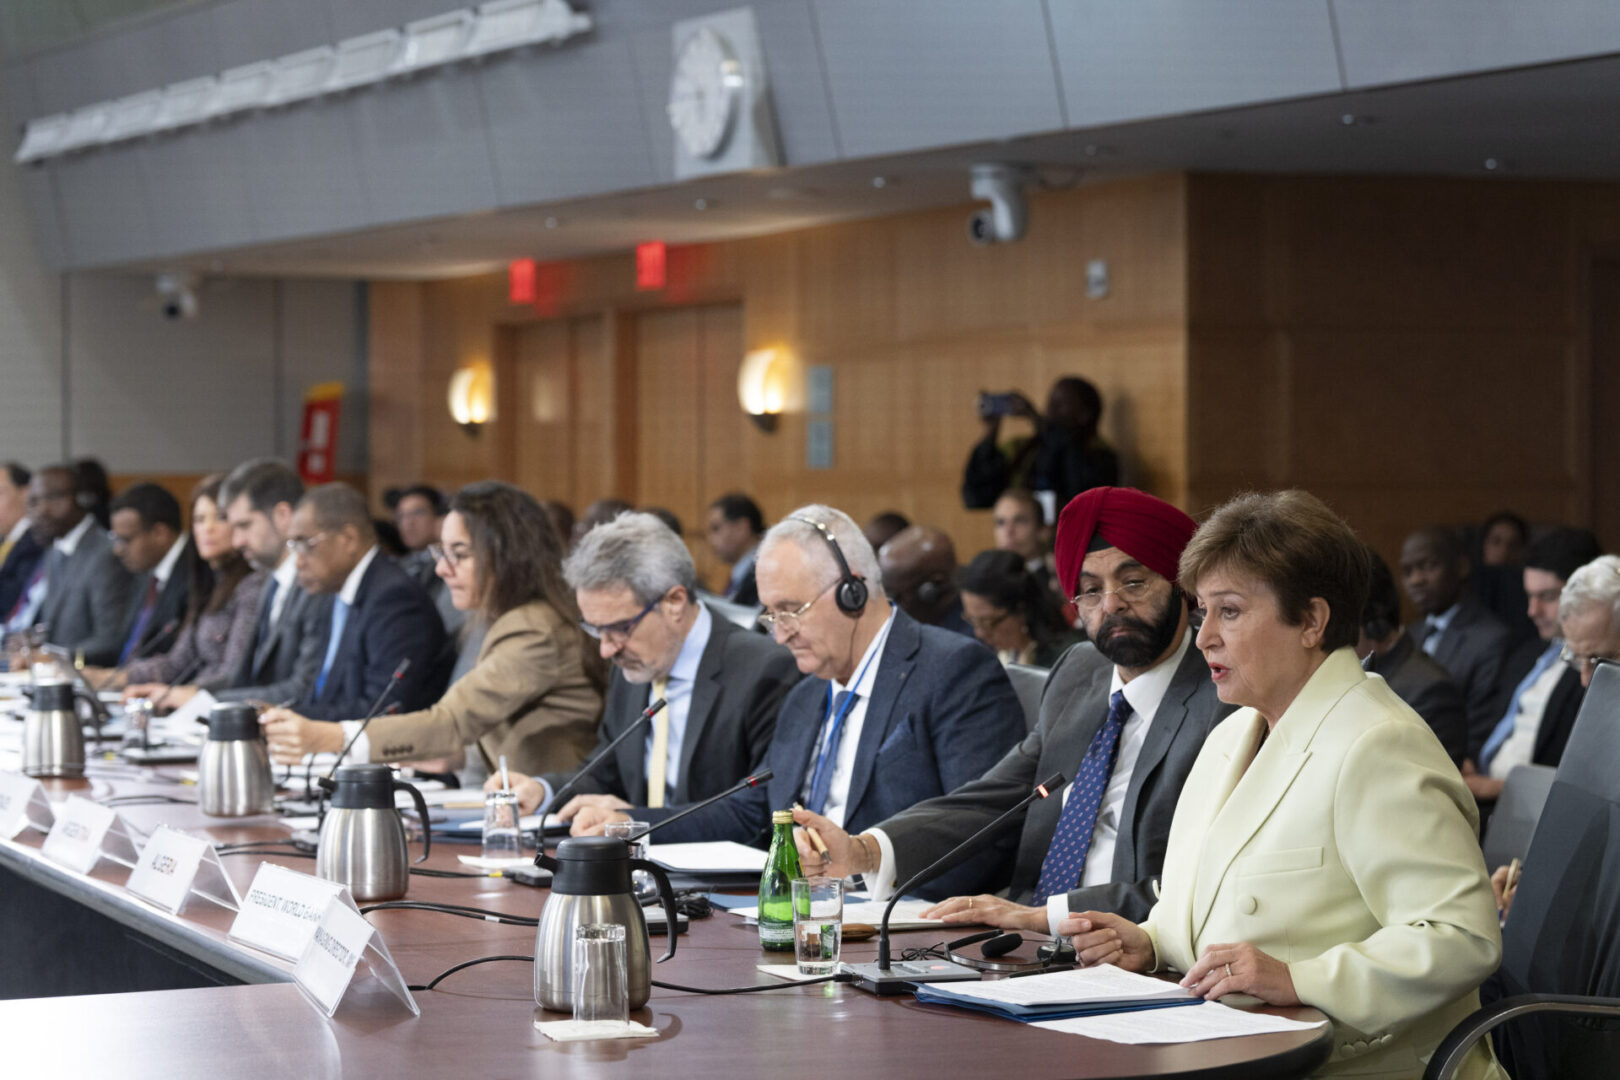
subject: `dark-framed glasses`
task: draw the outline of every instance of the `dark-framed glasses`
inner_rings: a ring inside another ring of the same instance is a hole
[[[579,623],[580,629],[593,638],[617,644],[622,643],[629,638],[639,624],[664,598],[659,596],[649,603],[634,617],[598,626],[582,619]]]

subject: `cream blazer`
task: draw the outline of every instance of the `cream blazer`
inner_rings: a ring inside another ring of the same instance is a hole
[[[1379,677],[1366,675],[1349,647],[1328,656],[1261,745],[1265,720],[1250,707],[1235,712],[1210,734],[1182,789],[1169,835],[1159,900],[1145,923],[1161,967],[1185,972],[1207,945],[1247,942],[1287,964],[1299,999],[1329,1015],[1334,1026],[1334,1051],[1320,1076],[1419,1077],[1438,1042],[1478,1005],[1477,987],[1500,963],[1501,941],[1495,904],[1477,838],[1478,815],[1473,799],[1433,732]],[[1483,1041],[1460,1073],[1472,1080],[1507,1080]]]
[[[510,610],[491,623],[474,666],[448,688],[440,701],[427,709],[398,716],[378,716],[368,729],[372,761],[386,762],[420,760],[460,754],[463,747],[476,741],[490,764],[505,754],[511,769],[529,774],[577,769],[596,742],[603,696],[585,673],[583,633],[547,603],[536,601]]]

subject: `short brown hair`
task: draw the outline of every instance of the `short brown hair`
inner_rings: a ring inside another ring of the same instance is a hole
[[[1297,489],[1265,494],[1241,494],[1216,509],[1183,550],[1177,577],[1189,594],[1197,591],[1199,578],[1219,569],[1251,576],[1268,586],[1276,596],[1282,618],[1291,625],[1300,625],[1312,598],[1325,600],[1330,614],[1320,647],[1326,652],[1356,644],[1372,571],[1367,548],[1346,523],[1313,494]]]

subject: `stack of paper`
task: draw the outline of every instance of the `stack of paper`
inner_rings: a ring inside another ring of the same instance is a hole
[[[974,983],[920,984],[916,992],[917,1000],[949,1004],[1028,1022],[1197,1004],[1202,1001],[1177,984],[1125,971],[1110,965]]]
[[[1139,1012],[1119,1013],[1036,1022],[1032,1025],[1043,1029],[1129,1044],[1165,1044],[1304,1030],[1320,1027],[1324,1022],[1303,1022],[1263,1013],[1245,1011],[1206,1000],[1191,1007],[1146,1016]]]

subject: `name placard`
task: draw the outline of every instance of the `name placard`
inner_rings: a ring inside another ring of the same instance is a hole
[[[181,832],[166,825],[159,825],[148,841],[126,885],[130,892],[174,914],[179,914],[192,893],[233,910],[239,910],[239,900],[233,884],[225,873],[214,847],[208,840]]]
[[[48,831],[54,821],[54,812],[38,780],[16,772],[0,772],[0,836],[12,840],[25,829],[31,827],[43,832]]]
[[[115,861],[132,867],[139,856],[128,831],[120,824],[115,810],[75,795],[71,795],[56,809],[55,818],[42,848],[44,856],[81,873],[88,873],[104,854]]]
[[[414,1015],[420,1015],[420,1011],[374,927],[364,919],[345,888],[328,903],[295,967],[293,978],[310,1003],[329,1018],[334,1015],[344,996],[359,974],[365,979],[375,979],[387,990],[406,1004]]]
[[[228,934],[229,938],[290,961],[298,961],[308,944],[315,928],[333,897],[345,891],[341,885],[268,862],[261,864]]]

